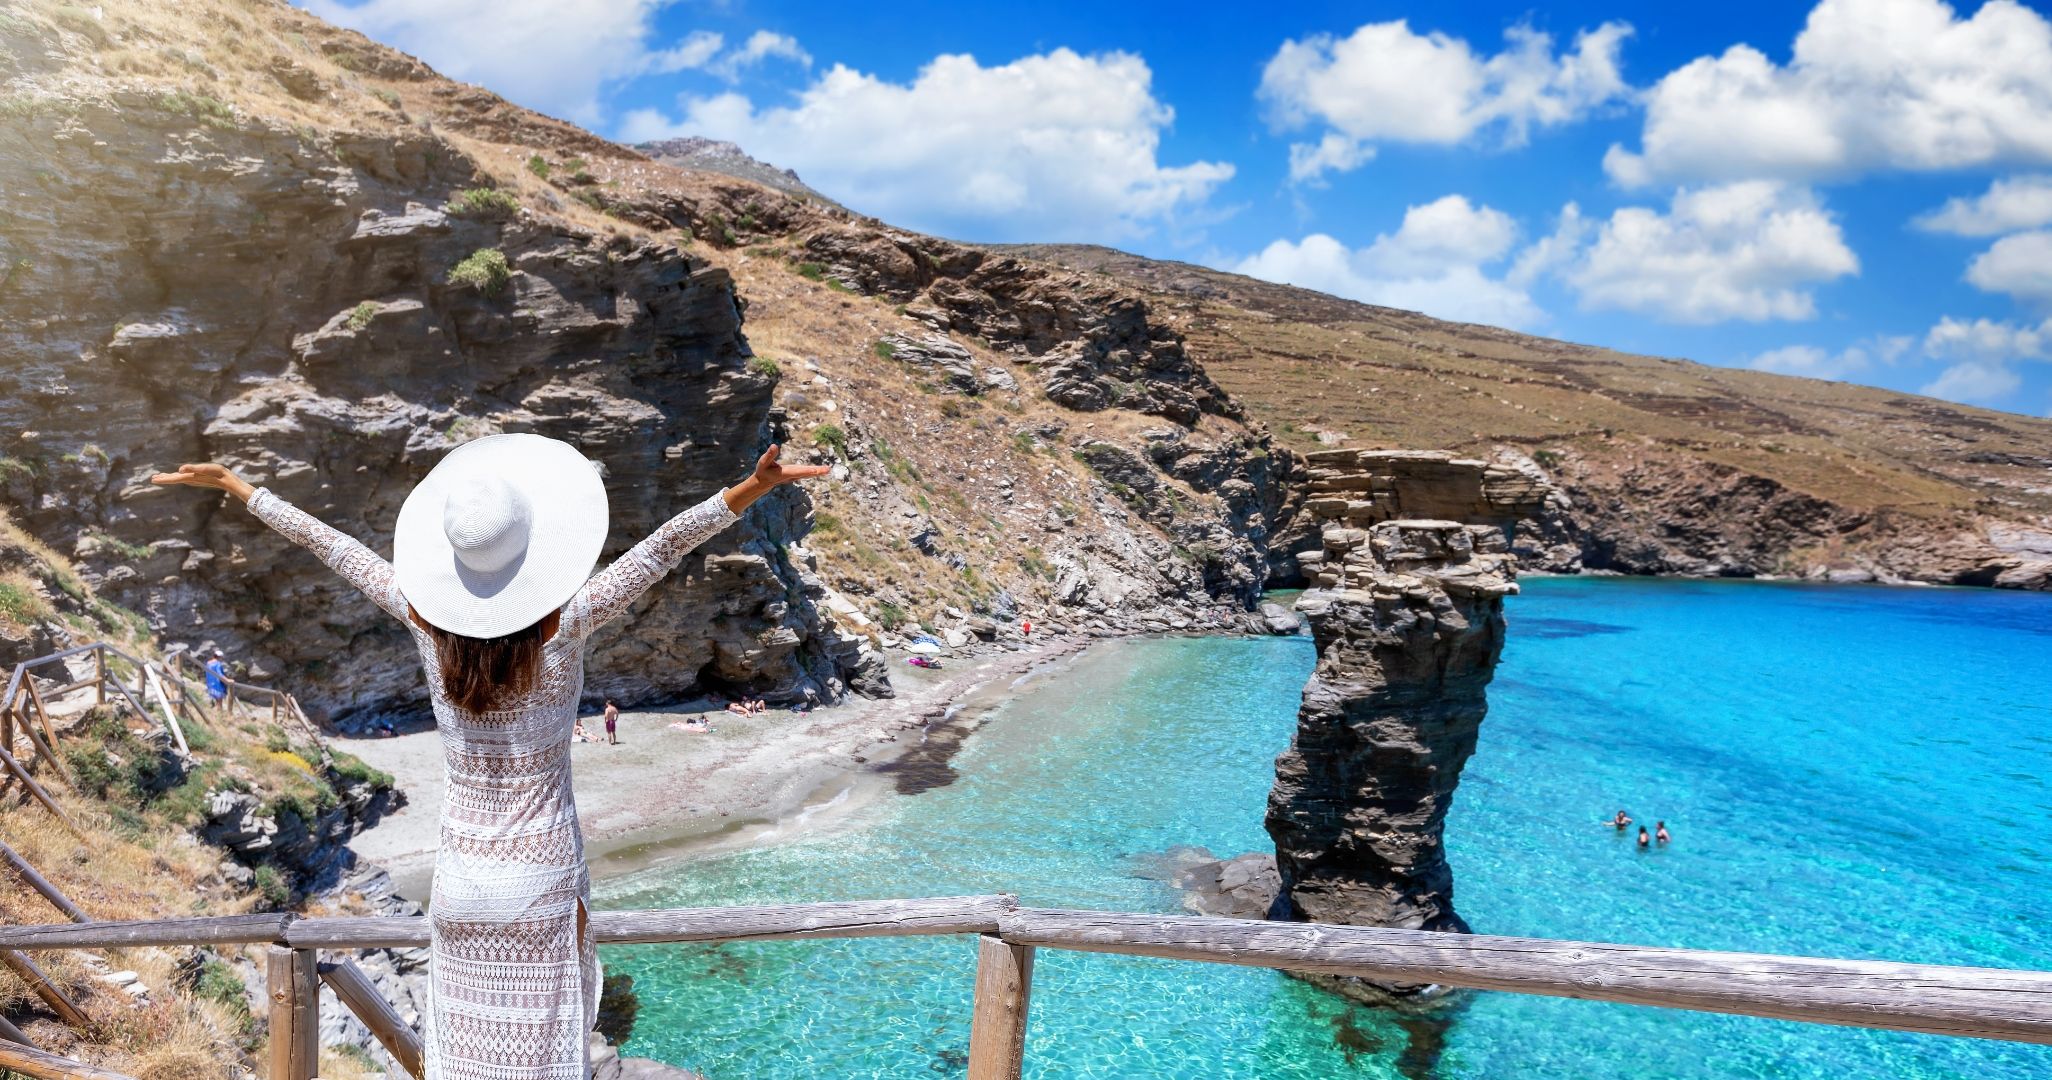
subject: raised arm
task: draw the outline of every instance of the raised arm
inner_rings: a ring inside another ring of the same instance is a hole
[[[672,518],[594,577],[564,606],[560,633],[576,637],[587,636],[606,622],[622,614],[642,594],[677,566],[684,556],[735,521],[748,506],[778,485],[830,472],[827,466],[784,466],[779,463],[780,448],[773,444],[760,458],[751,476]]]
[[[346,581],[360,590],[382,609],[400,620],[409,620],[408,604],[398,587],[391,565],[359,542],[311,516],[266,489],[254,488],[225,467],[213,464],[187,464],[174,473],[161,473],[151,477],[154,484],[204,487],[225,491],[247,504],[253,514],[283,536],[308,549]]]

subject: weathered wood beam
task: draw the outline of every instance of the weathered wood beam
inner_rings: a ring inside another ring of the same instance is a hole
[[[399,1016],[360,967],[346,959],[320,963],[317,970],[321,979],[352,1014],[365,1025],[387,1051],[412,1077],[424,1077],[424,1045],[421,1036]]]
[[[16,1043],[0,1042],[0,1066],[35,1080],[134,1080],[126,1075]]]
[[[591,923],[596,941],[606,944],[942,935],[995,932],[999,917],[1017,902],[1010,896],[965,897],[818,903],[777,906],[592,912]],[[428,943],[427,917],[302,918],[291,925],[284,940],[295,947],[332,949],[420,947]]]
[[[49,719],[47,707],[33,679],[28,679],[27,688],[40,724],[40,737],[36,729],[24,723],[23,728],[69,787],[76,788],[76,781],[56,751],[56,738]]]
[[[1021,1080],[1034,951],[1033,947],[1012,945],[991,934],[981,934],[978,939],[978,958],[967,1074],[968,1080]]]
[[[108,948],[226,944],[249,944],[285,941],[287,927],[300,917],[291,913],[265,913],[164,920],[119,921],[97,921],[64,925],[0,926],[0,948],[31,950],[74,948]]]
[[[16,875],[75,923],[88,921],[88,917],[57,887],[42,876],[35,868],[3,841],[0,841],[0,860]]]
[[[270,1080],[314,1080],[318,1073],[318,989],[315,952],[273,945],[266,954]]]
[[[83,835],[76,824],[41,785],[34,779],[6,747],[0,747],[0,766],[4,766],[7,771],[22,782],[31,795],[75,834]],[[23,723],[26,728],[26,719]]]
[[[25,1032],[4,1016],[0,1016],[0,1039],[8,1040],[26,1047],[34,1048],[34,1043]]]
[[[2052,1044],[2052,973],[1812,958],[1313,924],[1065,910],[1021,909],[1002,920],[1001,936],[1007,943],[1277,968],[1407,983],[1427,983],[1823,1023]]]
[[[81,1031],[91,1023],[90,1018],[64,990],[51,981],[26,953],[15,950],[0,950],[0,962],[15,973],[65,1024]]]

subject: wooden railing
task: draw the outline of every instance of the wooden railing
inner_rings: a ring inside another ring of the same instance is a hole
[[[592,913],[591,928],[599,943],[718,942],[976,934],[979,943],[968,1072],[970,1080],[1016,1080],[1021,1074],[1034,953],[1039,947],[1128,954],[1715,1012],[2052,1045],[2052,973],[1769,955],[1315,924],[1021,907],[1009,896],[964,897]],[[313,1074],[319,979],[418,1077],[419,1041],[345,958],[321,963],[317,951],[426,945],[428,918],[302,918],[289,913],[140,922],[106,922],[0,928],[0,948],[23,950],[267,943],[271,1080],[308,1080]],[[104,1071],[74,1071],[20,1057],[0,1042],[0,1064],[39,1078],[109,1077]]]
[[[104,640],[16,663],[0,699],[0,790],[17,781],[41,805],[75,831],[77,826],[13,752],[18,728],[40,758],[68,784],[72,776],[55,746],[56,736],[46,699],[94,687],[97,704],[106,704],[110,690],[147,725],[162,722],[182,755],[190,752],[181,722],[194,723],[207,714],[207,707],[189,685],[175,653],[165,665],[139,660]],[[261,702],[269,707],[273,723],[295,725],[308,737],[324,765],[332,763],[327,741],[290,693],[267,687],[228,680],[224,706],[232,716],[240,706]],[[94,674],[44,691],[32,675],[35,669],[89,653],[94,657]],[[136,682],[133,689],[125,683],[110,661],[127,664]],[[143,702],[154,701],[160,716],[152,716]]]

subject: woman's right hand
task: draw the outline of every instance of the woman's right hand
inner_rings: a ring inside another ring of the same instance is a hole
[[[181,464],[175,472],[157,473],[151,477],[151,483],[163,486],[181,485],[215,489],[227,492],[245,503],[254,494],[254,488],[226,467],[215,463]]]

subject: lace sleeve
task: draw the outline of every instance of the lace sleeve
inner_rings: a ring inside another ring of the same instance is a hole
[[[588,581],[564,608],[560,632],[580,639],[625,611],[633,601],[677,566],[684,556],[739,518],[725,504],[724,490],[676,516]]]
[[[281,535],[312,552],[341,577],[361,591],[386,612],[403,620],[408,620],[408,604],[398,587],[392,566],[361,543],[318,520],[265,488],[258,488],[249,500],[248,507],[253,514]]]

